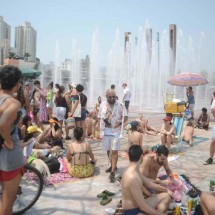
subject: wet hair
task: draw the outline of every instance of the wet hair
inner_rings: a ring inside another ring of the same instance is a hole
[[[139,161],[139,160],[143,153],[142,147],[139,145],[133,145],[129,148],[129,152],[128,153],[130,162],[135,162]]]
[[[59,89],[60,87],[60,86],[57,82],[55,85],[55,88]]]
[[[194,125],[192,121],[188,121],[187,126],[195,127],[194,126]]]
[[[130,129],[133,133],[133,131],[137,131],[137,128],[139,124],[139,122],[135,121],[133,121],[129,124],[131,125],[131,129]]]
[[[111,89],[115,90],[113,89],[115,89],[115,85],[113,83],[111,86]]]
[[[1,89],[6,90],[11,90],[15,87],[18,82],[22,80],[23,76],[22,77],[22,73],[20,69],[14,66],[9,65],[5,65],[7,66],[0,67],[0,79]]]
[[[192,87],[190,85],[188,89],[191,90],[192,90]]]
[[[82,92],[84,89],[83,85],[79,84],[76,86],[76,90],[79,92]]]
[[[32,83],[35,85],[40,85],[40,81],[38,80],[36,80]]]
[[[169,152],[168,148],[164,145],[160,145],[157,149],[157,151],[156,152],[158,156],[164,155],[164,156],[168,157]]]
[[[207,113],[207,108],[203,107],[202,110],[202,112]]]
[[[28,122],[32,120],[32,118],[28,115],[27,115],[23,117],[23,126],[24,124],[27,128],[28,126]]]
[[[64,91],[65,90],[64,86],[61,86],[59,87],[58,96],[62,96],[61,95]]]
[[[74,128],[74,136],[77,141],[80,141],[83,135],[83,128],[79,127],[75,127],[77,128]]]
[[[49,84],[49,85],[51,88],[52,90],[53,88],[53,82],[52,80]]]

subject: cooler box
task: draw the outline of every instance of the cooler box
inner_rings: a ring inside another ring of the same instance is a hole
[[[177,113],[177,103],[170,102],[166,102],[165,107],[166,114],[167,113]]]
[[[183,102],[178,102],[177,105],[177,112],[185,112],[186,108],[186,102],[182,101]]]

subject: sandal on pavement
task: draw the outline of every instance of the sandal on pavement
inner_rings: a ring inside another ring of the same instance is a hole
[[[105,196],[112,196],[116,194],[107,190],[104,190],[103,192],[97,195],[97,198],[103,198]]]
[[[112,198],[107,196],[108,195],[105,195],[100,202],[101,205],[105,205],[112,201]]]

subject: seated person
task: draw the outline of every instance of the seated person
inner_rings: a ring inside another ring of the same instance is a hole
[[[210,117],[208,113],[207,115],[207,110],[206,108],[202,108],[202,112],[200,116],[199,117],[199,118],[197,122],[198,125],[197,125],[199,128],[208,130],[209,126]]]
[[[131,121],[129,125],[128,136],[128,141],[129,145],[128,149],[129,149],[131,145],[140,145],[142,147],[143,151],[144,154],[148,152],[148,148],[146,145],[144,148],[143,143],[143,134],[138,131],[141,129],[141,126],[139,122],[135,121],[132,122]]]
[[[63,147],[62,134],[63,134],[60,122],[59,121],[56,117],[54,117],[49,120],[50,126],[51,127],[46,128],[40,136],[39,135],[38,141],[40,144],[39,143],[39,148],[52,148],[52,151],[56,151],[62,149],[63,149]]]
[[[201,208],[202,210],[204,215],[214,215],[215,213],[215,192],[203,192],[200,196],[200,200]]]
[[[67,157],[65,160],[69,174],[74,177],[81,178],[83,178],[93,176],[94,172],[94,166],[96,162],[96,160],[92,152],[91,145],[87,142],[82,141],[83,132],[83,128],[79,127],[75,127],[77,128],[74,128],[74,133],[75,141],[69,144],[68,146],[67,153]]]
[[[166,146],[162,145],[160,145],[157,150],[156,154],[148,154],[143,157],[143,159],[140,170],[143,176],[144,176],[150,179],[155,183],[162,185],[168,185],[170,184],[172,179],[173,179],[172,172],[168,164],[168,160],[167,160],[169,152],[168,148]],[[158,174],[159,170],[163,167],[164,168],[167,174],[171,180],[161,180],[157,179]]]
[[[174,124],[173,126],[171,122],[171,118],[170,116],[166,116],[163,120],[164,120],[163,125],[162,123],[160,134],[161,132],[161,142],[163,145],[167,145],[168,150],[169,149],[171,148],[171,144],[176,142],[177,141],[175,137],[175,129]]]
[[[26,115],[27,116],[24,116],[22,120],[21,133],[22,138],[24,141],[26,134],[27,136],[27,129],[31,124],[32,126],[32,118],[30,116]]]
[[[159,131],[155,128],[148,125],[148,119],[143,117],[143,114],[139,114],[139,117],[136,119],[139,123],[140,121],[141,128],[140,132],[144,133],[145,134],[153,135],[157,135],[157,134]]]
[[[92,134],[92,113],[89,113],[85,120],[86,126],[86,135],[90,137]]]
[[[181,137],[182,135],[182,140],[183,140],[189,143],[189,146],[193,146],[193,137],[192,137],[194,133],[194,126],[192,121],[188,121],[187,125],[185,126],[182,132]]]
[[[122,175],[121,185],[122,195],[122,209],[123,207],[122,215],[139,215],[148,214],[161,215],[165,215],[168,209],[171,199],[172,193],[168,189],[164,187],[154,183],[142,175],[140,171],[140,165],[142,161],[142,156],[143,152],[141,147],[138,145],[132,145],[129,149],[129,161],[130,161],[129,165]],[[147,189],[151,189],[162,192],[161,193],[152,195]]]

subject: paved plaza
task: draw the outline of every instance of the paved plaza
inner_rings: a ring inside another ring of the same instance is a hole
[[[109,175],[104,171],[108,166],[108,162],[106,154],[102,149],[101,141],[92,141],[91,145],[94,153],[98,160],[96,168],[95,176],[90,178],[78,180],[76,181],[53,186],[48,186],[44,188],[41,196],[33,208],[29,210],[26,214],[31,215],[72,215],[70,214],[79,215],[83,214],[96,215],[100,215],[113,214],[121,197],[120,184],[117,180],[115,183],[110,183],[108,177]],[[208,160],[211,134],[211,128],[215,122],[210,122],[210,128],[208,131],[196,129],[194,135],[198,137],[207,138],[208,139],[191,148],[184,146],[185,151],[181,153],[179,158],[169,163],[173,172],[181,174],[184,174],[189,177],[192,183],[202,190],[209,191],[209,181],[211,178],[215,179],[215,165],[203,165],[203,163],[207,158]],[[122,145],[119,158],[117,175],[121,174],[128,164],[128,160],[122,155],[127,146],[127,139],[125,135]],[[100,200],[95,196],[99,193],[106,189],[116,193],[109,204],[102,206],[99,204]],[[149,113],[147,116],[149,120],[149,124],[157,128],[160,128],[164,114],[155,113],[151,114]],[[149,145],[155,145],[160,143],[160,135],[154,136],[144,135],[144,144]],[[130,120],[138,115],[134,113],[131,113]]]

